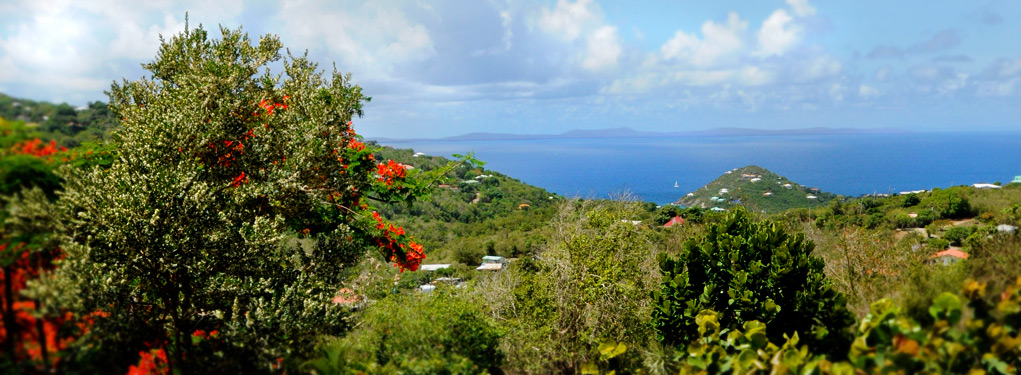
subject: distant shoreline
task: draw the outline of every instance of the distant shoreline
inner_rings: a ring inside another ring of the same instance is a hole
[[[639,131],[629,128],[615,128],[591,130],[573,130],[559,134],[517,134],[480,132],[448,137],[434,138],[379,138],[367,137],[367,139],[381,143],[404,143],[442,141],[446,142],[469,141],[504,141],[527,140],[569,139],[628,138],[661,138],[694,137],[753,136],[801,136],[898,134],[912,134],[916,132],[910,130],[890,128],[835,128],[816,127],[812,128],[780,129],[776,130],[741,128],[719,128],[706,130],[677,132],[647,132]]]

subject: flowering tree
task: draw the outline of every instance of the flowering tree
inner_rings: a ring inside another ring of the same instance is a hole
[[[325,75],[306,56],[280,55],[281,43],[275,35],[265,35],[256,43],[239,30],[221,29],[222,39],[212,41],[201,27],[187,30],[162,43],[156,60],[144,66],[152,77],[112,85],[110,107],[124,123],[113,139],[119,144],[115,161],[107,168],[64,168],[65,192],[60,201],[66,219],[65,260],[54,282],[78,295],[81,312],[101,312],[108,317],[96,319],[92,338],[107,348],[122,348],[124,353],[163,348],[171,372],[221,371],[225,368],[248,372],[268,371],[278,357],[301,358],[321,334],[341,334],[346,328],[344,307],[330,303],[349,267],[370,247],[403,270],[416,270],[425,254],[413,238],[372,211],[371,202],[408,202],[422,196],[434,179],[445,174],[445,169],[418,174],[393,161],[378,161],[352,130],[352,117],[362,115],[362,104],[369,99],[342,74]],[[218,330],[217,345],[200,345],[193,340],[193,332]],[[267,64],[281,60],[283,73],[271,74]],[[125,367],[139,358],[134,355],[116,364]],[[216,361],[217,367],[196,367],[200,361]]]

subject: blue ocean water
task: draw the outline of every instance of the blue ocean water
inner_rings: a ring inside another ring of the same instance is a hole
[[[472,152],[491,169],[564,196],[590,198],[606,198],[624,192],[630,193],[642,200],[663,204],[673,202],[716,178],[728,170],[749,165],[758,165],[801,184],[848,196],[876,193],[887,193],[995,181],[1008,182],[1021,173],[1021,133],[927,133],[923,134],[890,134],[799,136],[722,136],[674,138],[572,139],[494,141],[437,141],[391,142],[391,146],[442,156]]]

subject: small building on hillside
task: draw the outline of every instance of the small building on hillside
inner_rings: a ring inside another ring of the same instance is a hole
[[[817,196],[813,195],[812,196],[811,194],[806,196],[806,199],[814,200],[818,198]]]
[[[667,227],[671,227],[675,225],[680,225],[684,223],[686,219],[684,219],[679,216],[676,216],[662,226]]]
[[[523,210],[527,209],[531,207],[531,205],[526,203],[521,203],[523,204],[519,204],[518,208],[519,210]]]
[[[996,227],[996,228],[998,232],[1003,233],[1013,234],[1017,231],[1017,227],[1011,225],[1005,224],[1001,224]]]
[[[972,185],[974,188],[983,189],[999,189],[1002,187],[1001,186],[993,184],[985,183],[976,183]]]
[[[441,269],[449,268],[452,264],[422,264],[419,268],[420,271],[435,271]]]
[[[499,271],[505,269],[508,263],[505,257],[498,256],[484,256],[482,263],[476,270],[487,271]]]
[[[1017,175],[1019,176],[1015,176],[1011,183],[1021,183],[1021,175]]]
[[[959,261],[968,259],[968,254],[955,247],[951,247],[946,250],[940,251],[933,255],[929,258],[929,262],[936,264],[948,265],[955,263]]]

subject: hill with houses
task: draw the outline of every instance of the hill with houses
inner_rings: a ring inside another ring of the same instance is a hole
[[[711,210],[722,211],[736,205],[744,206],[750,210],[771,213],[779,212],[792,208],[811,208],[825,205],[838,196],[820,190],[819,188],[804,186],[759,166],[751,165],[728,171],[713,181],[679,199],[676,204],[692,207],[699,207]]]

